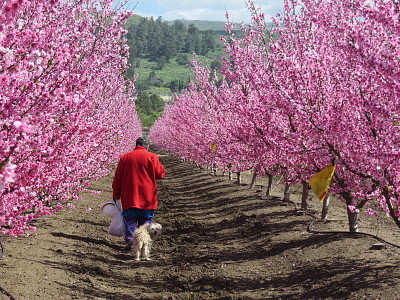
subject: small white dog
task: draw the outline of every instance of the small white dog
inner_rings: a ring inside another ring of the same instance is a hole
[[[140,261],[140,256],[145,260],[150,260],[150,249],[153,241],[157,236],[161,235],[162,229],[161,224],[153,222],[154,223],[147,223],[141,226],[135,230],[132,241],[133,243],[133,249],[134,257],[136,261]]]

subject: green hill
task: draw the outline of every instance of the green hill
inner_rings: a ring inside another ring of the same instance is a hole
[[[227,22],[219,21],[214,21],[196,20],[188,20],[182,19],[178,20],[180,21],[188,27],[191,23],[201,31],[212,30],[217,32],[224,31],[225,31],[224,27],[226,23]],[[167,21],[167,23],[171,25],[174,24],[175,20],[173,21]],[[236,24],[239,25],[241,24]]]
[[[214,30],[212,31],[219,32],[225,32],[225,27],[224,29],[226,22],[224,21],[217,21],[197,20],[193,20],[179,19],[179,21],[183,23],[184,25],[188,26],[192,24],[201,31]],[[141,16],[135,14],[129,18],[125,26],[128,27],[132,25],[133,24],[137,24],[140,22]],[[165,21],[167,24],[172,25],[178,20],[173,20],[171,21]],[[266,22],[268,28],[274,27],[272,22]],[[241,24],[239,23],[235,23],[238,29],[240,28]]]
[[[132,25],[137,24],[139,24],[142,17],[138,15],[133,14],[135,15],[133,15],[129,18],[124,26],[127,28],[128,28]]]
[[[224,28],[226,22],[218,21],[186,20],[164,21],[160,18],[146,18],[138,15],[134,15],[128,19],[125,26],[128,30],[127,37],[127,42],[130,48],[130,54],[129,59],[130,67],[126,75],[130,78],[136,77],[135,83],[138,99],[136,104],[139,115],[145,127],[149,127],[162,112],[162,110],[154,108],[152,102],[168,101],[174,93],[178,93],[188,86],[189,82],[195,80],[191,64],[193,53],[197,54],[196,60],[213,70],[218,70],[222,64],[222,56],[224,56],[224,46],[219,37],[227,34]],[[237,24],[238,32],[242,26]]]
[[[192,24],[196,27],[201,31],[213,30],[216,33],[220,34],[220,33],[224,34],[225,32],[225,26],[226,22],[222,21],[216,21],[196,20],[191,20],[181,19],[178,21],[180,21],[187,26],[191,24]],[[273,27],[273,23],[271,22],[267,22],[266,24],[268,28],[272,28]],[[241,26],[241,23],[235,23],[237,29],[240,30]],[[176,20],[172,21],[167,21],[168,24],[173,25]]]

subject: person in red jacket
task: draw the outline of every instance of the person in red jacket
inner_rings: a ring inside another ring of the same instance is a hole
[[[125,240],[126,244],[124,248],[129,250],[132,246],[132,235],[136,228],[146,223],[151,223],[154,216],[154,212],[157,208],[158,203],[157,190],[157,185],[156,180],[164,178],[165,174],[165,170],[163,166],[160,162],[157,155],[148,151],[148,142],[141,137],[136,140],[136,146],[134,150],[122,155],[118,163],[112,185],[113,191],[113,197],[114,201],[121,200],[122,210],[122,214],[126,222],[126,227]]]

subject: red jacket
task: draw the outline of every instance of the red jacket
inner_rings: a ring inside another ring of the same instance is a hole
[[[121,199],[122,209],[126,210],[130,208],[135,208],[151,210],[156,209],[158,204],[156,179],[163,179],[165,175],[165,171],[156,154],[149,152],[143,146],[137,146],[134,150],[121,156],[117,167],[112,185],[113,191],[113,199]]]

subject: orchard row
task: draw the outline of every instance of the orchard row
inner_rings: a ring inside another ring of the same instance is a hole
[[[133,82],[127,82],[123,75],[127,68],[128,48],[123,37],[127,32],[121,27],[131,14],[111,8],[111,1],[73,0],[2,0],[0,4],[0,198],[0,229],[3,234],[17,235],[34,228],[29,225],[32,220],[55,212],[79,197],[79,193],[87,188],[90,181],[108,173],[110,164],[122,153],[129,150],[141,132],[141,124],[135,113],[133,94],[134,90]]]
[[[164,114],[151,129],[150,138],[158,145],[198,164],[216,165],[220,168],[237,172],[253,168],[258,174],[283,175],[289,184],[306,182],[317,172],[334,162],[336,170],[330,189],[346,203],[349,215],[362,211],[371,215],[386,214],[400,227],[400,3],[394,0],[378,0],[370,1],[358,0],[344,1],[322,0],[286,0],[283,13],[274,18],[275,27],[271,29],[265,27],[265,17],[251,0],[247,2],[253,17],[252,25],[242,25],[242,35],[236,35],[229,20],[226,26],[229,36],[224,40],[227,56],[220,71],[222,79],[197,62],[193,62],[196,79],[183,94],[176,96],[174,103],[166,107]]]

